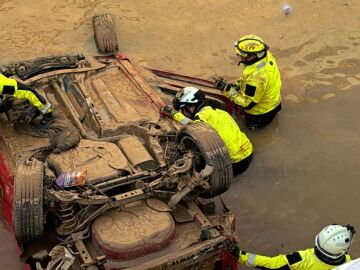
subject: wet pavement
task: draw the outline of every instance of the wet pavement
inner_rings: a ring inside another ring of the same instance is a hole
[[[360,153],[359,135],[360,127],[358,118],[360,94],[360,23],[359,18],[360,2],[356,0],[339,1],[335,0],[312,0],[294,1],[292,12],[286,17],[281,9],[282,1],[266,0],[260,2],[227,0],[223,1],[185,1],[117,0],[40,0],[36,1],[0,0],[0,64],[42,56],[67,53],[91,55],[96,54],[91,19],[97,13],[109,13],[114,16],[117,29],[120,51],[128,56],[146,77],[145,66],[209,79],[213,75],[223,75],[229,80],[237,78],[241,71],[234,56],[233,41],[243,35],[250,33],[258,34],[267,42],[278,61],[283,80],[283,109],[278,118],[268,127],[256,133],[244,129],[252,141],[255,149],[254,159],[249,169],[236,180],[230,191],[223,195],[224,200],[237,216],[237,228],[240,235],[242,249],[270,255],[313,246],[315,234],[328,223],[352,224],[360,231],[360,207],[358,202]],[[15,254],[6,230],[0,228],[0,269],[16,269],[16,259],[8,254]],[[360,237],[356,235],[350,253],[355,257],[360,257]]]

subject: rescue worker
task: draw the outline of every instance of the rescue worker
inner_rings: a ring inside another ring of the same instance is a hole
[[[268,51],[269,47],[261,38],[255,35],[245,35],[235,42],[235,51],[240,60],[238,65],[244,64],[244,68],[241,77],[234,84],[226,82],[223,77],[217,78],[214,83],[214,87],[222,91],[224,95],[236,104],[242,107],[244,112],[246,125],[249,129],[254,130],[265,126],[270,123],[281,109],[281,95],[280,93],[282,84],[279,70],[274,56]]]
[[[16,99],[24,99],[28,100],[30,104],[34,106],[38,110],[34,117],[35,118],[41,114],[44,116],[36,128],[38,131],[42,130],[50,124],[54,119],[51,108],[51,104],[46,101],[36,90],[26,85],[16,81],[15,79],[8,78],[0,73],[0,113],[1,113],[11,108],[11,102],[6,102],[5,99],[6,96],[12,97]]]
[[[253,156],[253,147],[250,141],[244,133],[240,129],[234,119],[225,111],[213,108],[205,104],[205,93],[194,87],[186,87],[179,91],[173,100],[173,105],[174,109],[168,106],[164,106],[160,110],[161,115],[170,117],[183,125],[186,125],[194,121],[201,121],[207,124],[216,130],[224,142],[231,158],[233,167],[233,174],[237,175],[246,170],[250,164]]]
[[[351,259],[347,252],[351,245],[355,231],[353,226],[349,225],[343,226],[334,224],[327,226],[320,231],[315,238],[315,247],[294,252],[290,254],[281,254],[274,257],[269,257],[241,251],[235,241],[230,241],[228,247],[229,252],[237,259],[239,263],[251,267],[258,269],[272,269],[295,270],[327,270],[336,268],[338,266],[350,261]]]

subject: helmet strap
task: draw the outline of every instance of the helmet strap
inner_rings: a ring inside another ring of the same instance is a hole
[[[189,117],[189,118],[193,120],[196,113],[197,113],[196,109],[195,108],[194,112],[191,112],[189,109],[190,105],[191,106],[196,104],[189,104],[185,105],[182,109],[184,111],[185,115]]]
[[[205,105],[205,104],[204,100],[199,101],[196,105],[196,113],[200,111]]]
[[[190,103],[183,107],[183,110],[186,111],[187,114],[189,114],[191,119],[194,119],[196,114],[205,106],[205,104],[203,100],[202,100],[197,103]],[[195,106],[195,108],[194,112],[192,112],[188,109],[189,107],[190,106]]]
[[[334,259],[329,257],[324,254],[315,246],[314,248],[315,254],[321,261],[327,264],[337,266],[343,264],[346,260],[346,253],[342,255],[338,258]]]

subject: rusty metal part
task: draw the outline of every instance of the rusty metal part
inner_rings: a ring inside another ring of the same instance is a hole
[[[84,197],[80,194],[64,190],[58,191],[52,190],[47,191],[47,193],[52,199],[58,202],[65,203],[77,203],[87,205],[97,205],[106,203],[110,201],[112,200],[107,196],[101,195],[89,195],[86,197]]]
[[[156,176],[156,173],[151,173],[147,171],[146,171],[134,174],[116,178],[100,182],[93,185],[94,188],[103,192],[108,190],[122,185],[127,184],[131,181],[145,180],[150,179],[155,176]]]
[[[78,116],[79,121],[81,121],[85,118],[86,114],[85,113],[82,109],[72,93],[68,91],[67,90],[66,94],[70,101],[73,105]]]
[[[158,134],[159,135],[161,135],[161,132],[159,132],[159,125],[151,125],[149,129],[149,134],[147,144],[148,142],[148,148],[150,152],[155,159],[159,164],[163,168],[166,164],[166,159],[165,154],[159,142]]]
[[[81,267],[83,267],[93,265],[95,264],[95,262],[90,254],[87,249],[83,241],[82,240],[78,240],[74,242],[75,247],[79,253],[82,261],[82,263]]]
[[[191,202],[187,202],[187,206],[191,212],[192,211],[194,214],[194,216],[197,223],[201,228],[212,227],[212,225],[208,218],[203,214],[199,208],[195,203],[194,201],[189,201]]]
[[[171,166],[167,172],[168,175],[182,174],[188,172],[192,167],[193,154],[191,152],[184,154],[183,158],[176,160],[172,166],[171,164]]]
[[[172,209],[174,209],[177,204],[188,194],[193,190],[188,186],[187,186],[180,191],[173,195],[168,202],[169,207]]]
[[[76,227],[77,221],[75,214],[74,207],[74,205],[70,203],[61,203],[60,202],[58,211],[60,218],[62,222],[59,227],[56,228],[57,233],[60,235],[66,235],[70,232]]]
[[[73,264],[75,260],[75,258],[67,248],[63,246],[59,245],[57,245],[50,251],[49,256],[51,257],[51,261],[49,263],[46,268],[46,270],[59,270],[57,269],[65,270],[69,270]]]
[[[188,194],[192,191],[198,186],[204,189],[209,188],[208,177],[212,172],[214,167],[207,165],[199,174],[194,168],[192,176],[188,174],[184,176],[179,176],[179,179],[177,181],[177,186],[179,191],[170,198],[168,204],[171,209],[174,209],[177,204]],[[183,159],[177,160],[171,167],[169,171],[171,171],[174,173],[184,173],[189,171],[192,166],[192,161],[193,155],[190,153],[185,154]]]
[[[141,142],[137,136],[131,135],[126,135],[120,139],[117,144],[128,160],[135,169],[139,171],[154,170],[157,165],[155,161]]]

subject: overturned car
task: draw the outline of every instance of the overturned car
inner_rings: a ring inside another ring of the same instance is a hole
[[[56,120],[41,132],[35,132],[35,123],[26,121],[33,110],[27,101],[12,100],[12,107],[0,116],[0,180],[2,195],[3,217],[13,230],[27,268],[42,269],[212,269],[219,260],[227,236],[235,236],[234,217],[231,212],[219,210],[212,199],[229,189],[233,177],[230,157],[223,142],[215,130],[200,122],[183,127],[159,116],[159,109],[164,103],[160,96],[139,74],[124,55],[115,53],[118,47],[111,17],[107,15],[100,15],[93,18],[96,44],[100,52],[107,55],[91,57],[80,55],[43,58],[16,63],[3,67],[11,77],[34,88],[52,104]],[[80,174],[83,181],[77,181]]]

